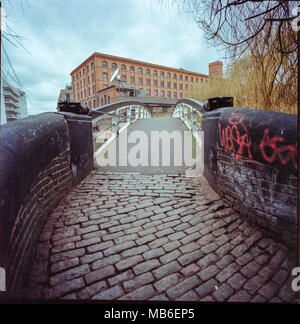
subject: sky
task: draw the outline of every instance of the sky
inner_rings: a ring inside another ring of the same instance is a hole
[[[30,115],[51,111],[56,111],[57,102],[60,90],[65,88],[66,84],[71,82],[70,73],[74,69],[94,52],[99,52],[148,62],[208,74],[208,63],[223,59],[224,53],[218,49],[213,48],[205,39],[202,32],[195,22],[191,21],[168,0],[163,1],[153,0],[3,0],[1,5],[4,9],[4,31],[9,32],[13,31],[21,37],[21,45],[14,46],[3,38],[3,45],[5,50],[20,82],[24,86],[28,99],[28,111]],[[3,64],[7,64],[7,58],[2,50]]]

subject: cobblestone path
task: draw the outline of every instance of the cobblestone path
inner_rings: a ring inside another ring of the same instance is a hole
[[[291,270],[294,266],[295,257],[289,253],[286,247],[266,237],[220,200],[208,199],[194,180],[179,176],[126,174],[105,174],[95,170],[92,175],[83,181],[59,206],[50,217],[40,238],[31,272],[28,294],[29,298],[66,299],[186,301],[219,301],[288,302],[293,301],[295,297],[291,289]]]

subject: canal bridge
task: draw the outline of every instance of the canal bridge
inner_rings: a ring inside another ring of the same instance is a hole
[[[206,112],[202,103],[188,98],[167,104],[172,109],[169,117],[153,118],[153,103],[135,99],[118,102],[94,109],[89,116],[62,112],[41,114],[1,126],[0,185],[1,191],[0,232],[0,266],[6,273],[6,292],[0,292],[0,298],[9,298],[87,300],[118,300],[242,302],[292,302],[297,299],[291,288],[291,271],[296,265],[297,223],[297,118],[293,115],[236,107],[220,108]],[[185,164],[184,154],[175,155],[186,147],[185,136],[192,142],[191,147],[200,168]],[[169,146],[153,144],[153,134],[161,135],[161,141],[170,134]],[[115,164],[101,165],[106,153],[116,151]],[[104,118],[109,123],[103,129],[96,127]],[[98,141],[97,150],[93,150],[93,141]]]

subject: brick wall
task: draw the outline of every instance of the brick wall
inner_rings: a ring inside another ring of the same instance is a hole
[[[242,108],[224,108],[205,114],[202,125],[205,133],[205,176],[217,193],[238,211],[252,222],[257,225],[269,235],[291,246],[296,248],[297,228],[297,199],[298,195],[297,182],[298,159],[297,154],[297,116],[293,115]]]
[[[71,114],[47,113],[29,117],[19,121],[5,125],[1,127],[0,159],[0,190],[2,194],[0,202],[0,266],[6,270],[7,282],[7,293],[0,296],[1,297],[22,296],[24,282],[26,281],[28,269],[31,263],[37,241],[48,216],[61,200],[67,195],[68,191],[93,169],[92,132],[92,126],[90,117],[84,117]],[[81,152],[77,151],[81,146],[85,147]]]

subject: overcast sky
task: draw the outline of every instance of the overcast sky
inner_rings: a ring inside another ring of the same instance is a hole
[[[60,89],[65,87],[66,83],[70,83],[70,72],[94,52],[100,52],[193,71],[201,73],[208,73],[208,63],[222,59],[225,54],[209,46],[202,33],[195,23],[187,20],[177,8],[166,4],[162,5],[156,0],[3,0],[1,5],[5,8],[6,23],[17,33],[25,38],[22,42],[28,53],[21,47],[16,48],[4,40],[4,46],[19,78],[26,89],[29,98],[28,105],[29,114],[35,114],[48,111],[55,111]]]

